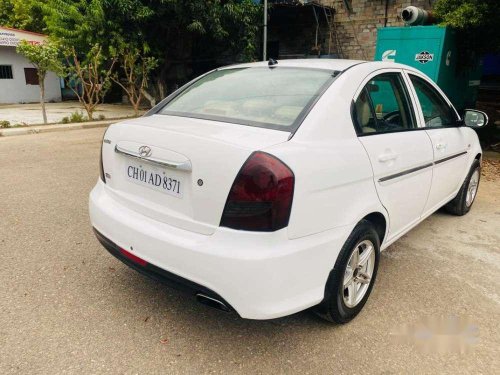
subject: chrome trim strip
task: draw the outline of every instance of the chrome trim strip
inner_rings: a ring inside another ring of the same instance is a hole
[[[406,170],[395,174],[384,177],[379,179],[379,182],[383,182],[396,178],[412,173],[416,172],[423,169],[430,167],[434,165],[433,163],[429,163],[424,165]]]
[[[143,157],[137,153],[132,152],[124,149],[115,144],[115,152],[121,154],[138,159],[169,168],[178,170],[189,171],[193,170],[192,169],[190,161],[182,162],[165,161],[149,157]]]
[[[433,166],[463,155],[467,154],[467,151],[464,151],[457,154],[443,158],[432,163],[428,163],[424,165],[406,170],[395,174],[380,178],[378,181],[383,182],[396,178],[412,173],[416,172],[423,169]]]
[[[463,152],[447,157],[444,158],[436,161],[435,160],[434,164],[439,164],[452,159],[463,155],[467,154],[467,151],[463,151]]]

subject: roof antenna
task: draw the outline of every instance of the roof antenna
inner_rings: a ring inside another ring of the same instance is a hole
[[[274,60],[276,59],[270,58],[268,62],[268,66],[271,67],[272,67],[278,64],[278,61]]]

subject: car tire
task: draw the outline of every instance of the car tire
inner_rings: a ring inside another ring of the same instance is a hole
[[[380,255],[380,240],[373,224],[366,220],[362,220],[354,229],[346,241],[340,252],[334,267],[330,274],[326,284],[324,300],[314,310],[317,315],[328,321],[340,324],[346,323],[353,319],[362,309],[368,298],[374,285],[378,267]],[[366,268],[360,264],[353,268],[356,260],[355,251],[357,252],[359,264],[363,259],[367,261]],[[370,281],[366,283],[368,275]],[[368,250],[371,245],[372,249]]]
[[[475,160],[471,167],[469,172],[456,197],[445,206],[446,211],[454,215],[462,216],[469,212],[475,199],[479,185],[481,170],[479,161]]]

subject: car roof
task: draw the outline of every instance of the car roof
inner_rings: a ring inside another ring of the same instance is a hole
[[[316,69],[325,69],[337,71],[342,71],[352,66],[365,62],[366,61],[358,60],[336,59],[310,58],[312,59],[295,59],[277,60],[278,63],[277,66],[288,67],[309,68]],[[242,64],[232,65],[221,68],[222,69],[240,68],[253,67],[268,67],[268,61],[262,61],[260,62],[246,63]]]
[[[312,58],[310,59],[291,59],[277,60],[277,67],[291,67],[317,69],[326,69],[334,71],[343,71],[353,66],[362,64],[366,68],[371,68],[374,70],[384,68],[394,68],[405,69],[413,71],[419,71],[407,65],[392,62],[372,61],[341,59],[317,58]],[[260,62],[246,63],[226,66],[218,69],[248,68],[257,67],[265,67],[269,66],[267,61],[262,61]]]

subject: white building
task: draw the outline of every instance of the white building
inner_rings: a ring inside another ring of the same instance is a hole
[[[37,72],[33,65],[21,55],[16,52],[16,47],[21,40],[26,40],[31,43],[37,44],[42,43],[47,39],[46,35],[8,28],[4,27],[0,27],[0,103],[23,103],[38,102],[40,98],[40,93]],[[61,87],[60,80],[55,73],[49,72],[46,77],[45,82],[45,101],[61,101]]]

